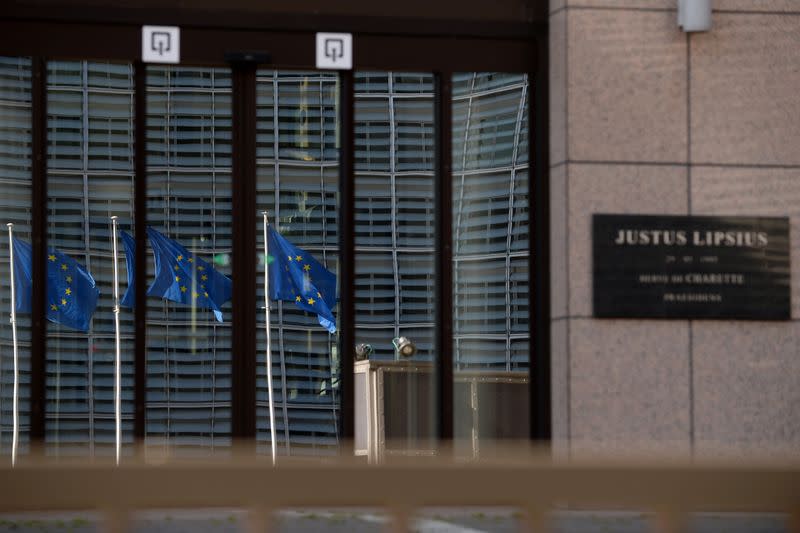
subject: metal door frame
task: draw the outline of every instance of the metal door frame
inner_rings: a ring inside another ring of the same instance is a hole
[[[31,360],[31,442],[45,441],[46,330],[44,296],[47,214],[47,59],[116,60],[134,64],[135,110],[135,237],[138,250],[146,248],[146,143],[144,126],[146,118],[146,66],[140,61],[142,24],[176,25],[181,27],[181,64],[231,66],[233,78],[232,113],[234,273],[232,348],[232,437],[255,442],[256,348],[255,262],[255,63],[225,63],[229,52],[266,52],[271,59],[260,66],[277,69],[314,69],[316,30],[353,32],[353,71],[340,71],[339,247],[340,259],[339,351],[341,363],[341,437],[349,449],[354,436],[354,386],[353,365],[354,325],[354,252],[354,71],[421,71],[434,73],[435,171],[435,240],[440,247],[436,257],[436,326],[438,434],[442,443],[453,440],[453,304],[451,138],[452,72],[525,72],[529,78],[529,203],[530,439],[548,444],[551,437],[549,215],[548,30],[545,1],[541,1],[545,14],[522,22],[489,22],[429,19],[424,17],[392,18],[349,15],[285,14],[226,11],[222,14],[172,7],[141,9],[54,4],[45,8],[28,0],[8,0],[9,13],[0,18],[0,55],[32,57],[32,194],[33,302]],[[137,441],[145,437],[146,350],[145,253],[136,255],[134,434]]]

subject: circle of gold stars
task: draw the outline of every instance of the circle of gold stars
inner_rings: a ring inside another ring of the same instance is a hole
[[[208,280],[208,276],[205,272],[205,267],[199,264],[196,268],[197,271],[202,273],[200,276],[200,282],[199,287],[200,291],[192,290],[191,294],[193,299],[198,299],[201,295],[207,299],[210,297],[205,284]],[[189,287],[185,284],[180,284],[182,280],[185,282],[181,276],[175,275],[174,279],[176,283],[179,283],[179,289],[183,295],[189,291]],[[179,254],[175,257],[179,263],[185,259],[186,263],[190,263],[188,269],[194,266],[194,257],[188,257],[184,258],[183,254]],[[177,263],[173,268],[176,272],[180,272],[180,267]]]
[[[59,311],[59,305],[64,308],[69,302],[68,297],[72,296],[73,289],[69,286],[64,289],[64,294],[55,303],[51,302],[49,307],[51,311]],[[48,254],[48,261],[55,263],[57,258],[55,254]],[[68,265],[65,263],[61,263],[59,268],[63,272],[68,272]],[[71,275],[66,275],[64,278],[68,285],[72,283],[73,279]]]

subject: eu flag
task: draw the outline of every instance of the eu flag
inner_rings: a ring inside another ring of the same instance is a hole
[[[269,295],[271,299],[295,302],[297,308],[317,314],[319,323],[332,334],[336,331],[335,319],[332,310],[336,303],[336,276],[325,268],[309,253],[293,245],[270,226],[268,232]]]
[[[232,284],[230,279],[214,270],[208,263],[196,257],[177,242],[168,238],[149,226],[147,230],[155,260],[155,278],[148,290],[148,296],[157,296],[176,302],[213,310],[215,317],[219,322],[223,322],[221,306],[231,298]]]
[[[51,321],[84,332],[88,331],[90,322],[96,307],[99,291],[93,278],[83,266],[67,255],[53,248],[49,248],[46,260],[47,265],[46,318]],[[30,244],[15,238],[13,238],[15,278],[15,290],[17,294],[16,312],[31,312],[32,284],[32,250]]]
[[[135,307],[135,241],[131,235],[123,231],[120,231],[126,258],[127,282],[127,288],[120,302],[120,304],[131,309]]]

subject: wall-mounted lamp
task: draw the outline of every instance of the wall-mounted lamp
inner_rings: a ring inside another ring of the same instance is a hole
[[[709,31],[711,28],[711,15],[712,9],[711,4],[712,0],[678,0],[678,25],[682,28],[684,32],[698,32]]]
[[[416,354],[417,349],[414,343],[406,337],[398,337],[392,339],[392,343],[400,356],[407,357],[411,357]]]
[[[357,360],[363,360],[368,358],[374,351],[373,347],[369,344],[364,343],[360,343],[355,346],[355,355]]]

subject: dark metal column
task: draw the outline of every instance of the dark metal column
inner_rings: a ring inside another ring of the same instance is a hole
[[[453,421],[453,282],[452,219],[452,73],[442,72],[435,75],[434,123],[436,148],[435,157],[435,241],[437,248],[435,271],[436,279],[435,295],[436,307],[435,314],[436,332],[435,337],[437,406],[439,414],[438,419],[438,436],[442,444],[449,446],[454,434]]]
[[[47,227],[47,86],[47,60],[41,57],[37,57],[32,60],[32,265],[32,287],[31,376],[30,435],[31,443],[43,443],[45,436],[46,376],[46,340],[47,328],[45,306],[46,283]]]
[[[232,309],[232,435],[234,439],[254,439],[256,435],[256,214],[256,63],[242,62],[232,64],[233,89],[232,102],[232,169],[233,173],[232,214],[233,245],[232,250],[233,280]]]
[[[135,103],[134,132],[135,167],[134,196],[134,236],[136,249],[135,262],[135,311],[134,320],[135,342],[134,375],[134,440],[141,442],[145,438],[146,430],[146,359],[147,355],[146,344],[146,315],[147,311],[146,296],[147,257],[146,212],[147,190],[146,133],[146,85],[146,67],[140,60],[134,63]]]
[[[341,442],[341,454],[352,455],[355,430],[354,385],[354,357],[355,335],[354,329],[355,311],[355,215],[354,152],[354,75],[352,71],[344,71],[339,74],[339,111],[340,120],[339,143],[339,218],[339,314],[337,322],[340,329],[338,352],[340,359]]]
[[[530,438],[542,444],[549,444],[551,437],[551,356],[550,263],[549,148],[549,51],[548,25],[544,22],[538,24],[533,42],[535,63],[528,74],[531,97],[528,122],[533,131],[529,133],[529,187],[532,209],[529,234],[530,243],[529,268],[530,349],[529,366],[530,418]]]

